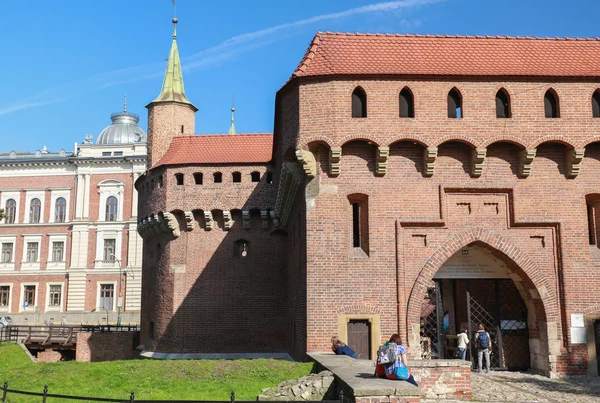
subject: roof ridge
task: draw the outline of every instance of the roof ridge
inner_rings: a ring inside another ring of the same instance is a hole
[[[296,74],[301,73],[309,68],[310,62],[314,59],[318,47],[320,42],[320,37],[322,33],[321,31],[317,31],[311,42],[308,47],[303,57],[298,66],[292,75],[293,76],[298,75]]]
[[[340,32],[324,31],[318,31],[316,36],[351,36],[370,37],[374,36],[393,37],[435,38],[452,39],[496,39],[519,40],[541,40],[545,41],[549,40],[574,41],[600,41],[600,37],[550,37],[528,36],[492,35],[464,35],[456,34],[452,35],[444,34],[431,34],[387,33],[372,33],[348,32],[344,33]]]

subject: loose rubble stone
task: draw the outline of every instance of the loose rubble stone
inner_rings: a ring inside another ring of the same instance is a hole
[[[266,401],[294,401],[323,400],[334,380],[334,377],[331,371],[323,371],[318,374],[312,374],[301,378],[297,380],[285,381],[273,388],[263,389],[257,400]]]

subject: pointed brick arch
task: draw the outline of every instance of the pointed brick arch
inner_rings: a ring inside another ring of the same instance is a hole
[[[407,332],[410,332],[411,325],[419,323],[422,298],[428,285],[442,265],[455,253],[464,247],[472,243],[479,243],[495,252],[499,252],[500,257],[516,269],[512,272],[518,275],[529,290],[533,288],[537,290],[544,289],[545,298],[533,300],[536,306],[537,320],[539,321],[560,323],[560,316],[556,304],[550,305],[551,301],[556,301],[555,291],[534,262],[525,253],[515,246],[509,238],[484,228],[473,228],[452,236],[433,253],[421,270],[411,291],[407,308]],[[408,334],[408,340],[415,340],[415,335]]]

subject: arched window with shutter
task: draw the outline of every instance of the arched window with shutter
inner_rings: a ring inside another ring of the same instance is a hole
[[[413,97],[412,93],[408,87],[402,89],[399,95],[399,116],[402,118],[414,118],[414,104]]]
[[[357,87],[352,94],[352,118],[367,118],[367,97],[365,91],[361,87]]]
[[[596,118],[600,118],[600,89],[598,89],[593,93],[592,100],[592,107],[593,117]]]
[[[560,116],[559,105],[559,100],[557,95],[555,91],[551,89],[545,92],[544,100],[545,118],[557,118]]]
[[[460,92],[454,87],[448,94],[448,118],[455,118],[459,119],[463,117],[462,98]]]
[[[511,118],[510,102],[510,98],[508,94],[505,89],[500,89],[496,95],[496,114],[497,118]]]

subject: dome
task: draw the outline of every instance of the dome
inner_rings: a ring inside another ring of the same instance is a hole
[[[111,115],[112,124],[104,129],[99,136],[95,144],[108,145],[112,145],[138,143],[147,141],[147,134],[138,126],[139,118],[136,114],[129,113],[124,110],[123,112],[115,113]]]

